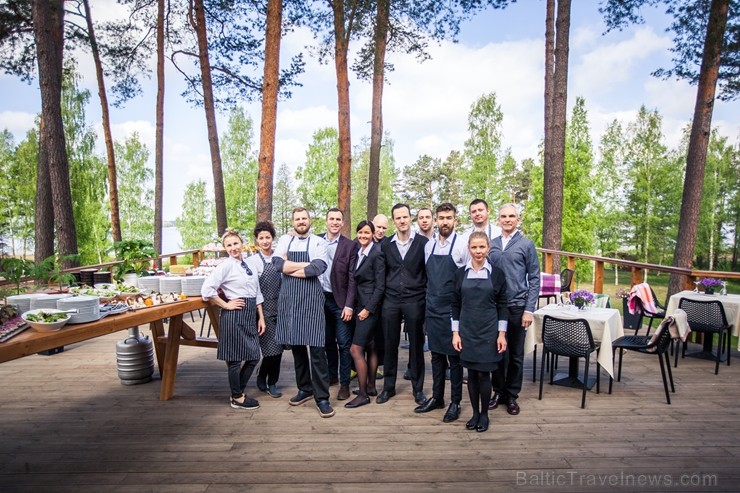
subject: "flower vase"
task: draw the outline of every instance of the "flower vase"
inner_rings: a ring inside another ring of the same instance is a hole
[[[584,310],[586,305],[584,301],[579,299],[578,299],[574,301],[574,305],[579,309],[577,310]]]
[[[705,294],[709,295],[713,295],[714,293],[714,288],[712,287],[705,287],[704,292]]]

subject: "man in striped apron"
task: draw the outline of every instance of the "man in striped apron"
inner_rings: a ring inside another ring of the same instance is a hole
[[[278,322],[276,336],[276,343],[292,346],[298,393],[288,401],[293,406],[301,405],[313,397],[320,415],[326,418],[334,416],[334,411],[329,402],[329,376],[325,346],[325,317],[324,310],[325,298],[319,277],[327,268],[327,244],[325,240],[309,233],[311,225],[311,219],[308,210],[299,207],[293,210],[292,215],[293,234],[281,236],[273,257],[275,268],[283,274],[278,303]]]

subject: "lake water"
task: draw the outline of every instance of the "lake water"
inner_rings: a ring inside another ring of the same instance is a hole
[[[183,250],[180,246],[182,240],[179,230],[174,226],[163,228],[162,233],[162,252],[164,254],[177,252]]]

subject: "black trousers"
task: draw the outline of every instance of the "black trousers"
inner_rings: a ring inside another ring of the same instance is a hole
[[[507,350],[502,361],[497,370],[492,373],[492,389],[507,398],[517,399],[522,387],[523,379],[524,357],[524,343],[526,336],[526,331],[522,326],[522,318],[524,311],[524,306],[518,306],[514,307],[508,306],[509,313],[507,335]]]
[[[384,370],[384,390],[395,390],[398,367],[398,354],[401,332],[401,324],[403,320],[409,340],[409,367],[413,393],[423,392],[425,366],[423,350],[424,338],[423,328],[425,313],[425,300],[405,303],[401,300],[390,300],[386,299],[383,305],[381,318],[385,341]]]
[[[433,384],[433,388],[432,397],[440,401],[444,399],[446,375],[445,375],[448,365],[450,369],[450,397],[451,403],[460,404],[462,398],[463,376],[463,369],[461,365],[459,355],[448,355],[441,353],[432,352],[431,357]]]
[[[313,393],[316,402],[329,399],[329,376],[326,352],[325,347],[307,346],[292,346],[297,385],[298,389],[307,392]]]
[[[264,356],[258,372],[258,378],[266,380],[267,385],[273,385],[277,383],[279,378],[282,354],[271,356]]]
[[[243,394],[249,380],[258,361],[259,360],[248,360],[243,364],[239,361],[227,361],[228,377],[232,398],[238,398]]]

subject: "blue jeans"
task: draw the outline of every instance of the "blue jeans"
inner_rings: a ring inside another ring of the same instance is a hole
[[[341,315],[344,307],[339,307],[335,301],[332,293],[325,292],[325,305],[324,309],[326,318],[325,335],[325,344],[330,378],[338,378],[341,385],[349,385],[350,381],[350,374],[352,358],[350,353],[350,349],[353,335],[352,326],[348,323],[342,320]]]

